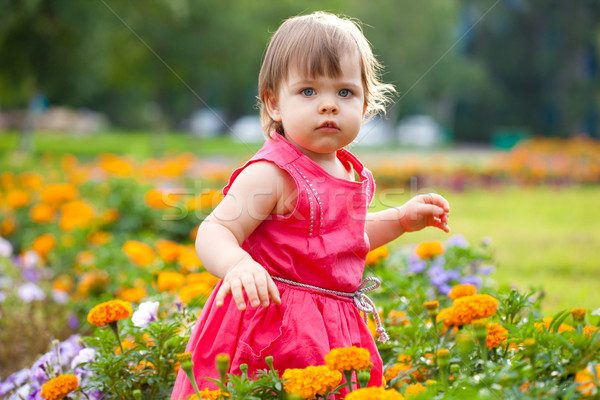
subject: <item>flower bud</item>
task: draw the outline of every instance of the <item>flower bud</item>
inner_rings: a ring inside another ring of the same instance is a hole
[[[575,322],[580,323],[584,321],[586,313],[586,309],[584,308],[573,308],[571,311],[572,317]]]
[[[440,367],[444,367],[448,365],[450,356],[450,352],[449,350],[444,348],[441,348],[437,350],[437,362]]]
[[[525,355],[530,357],[535,355],[536,353],[536,342],[535,338],[528,338],[523,341],[524,348],[524,353]]]
[[[370,382],[371,375],[370,371],[371,369],[371,365],[367,368],[359,371],[357,371],[357,378],[360,388],[364,388],[367,387],[369,380]]]
[[[473,320],[471,324],[475,332],[475,334],[477,338],[480,343],[484,343],[486,339],[487,335],[487,320],[485,318],[481,319]]]
[[[265,359],[265,361],[269,367],[271,369],[269,370],[274,370],[273,362],[274,360],[273,356],[267,356]]]
[[[140,389],[136,389],[132,391],[132,393],[134,400],[141,400],[142,398],[142,394]]]
[[[180,367],[187,373],[192,373],[193,369],[193,362],[191,359],[192,356],[190,352],[185,352],[187,353],[183,353],[177,354],[178,361],[180,362]]]

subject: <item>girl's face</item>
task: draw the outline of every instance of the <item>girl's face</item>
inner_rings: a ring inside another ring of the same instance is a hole
[[[351,143],[357,137],[366,110],[359,57],[357,52],[352,52],[343,56],[340,61],[341,67],[341,73],[339,77],[320,76],[312,78],[299,73],[295,67],[290,70],[287,79],[280,86],[279,93],[270,97],[266,104],[267,110],[274,121],[282,121],[285,137],[301,151],[308,156],[320,157],[324,155],[334,154],[339,149]]]

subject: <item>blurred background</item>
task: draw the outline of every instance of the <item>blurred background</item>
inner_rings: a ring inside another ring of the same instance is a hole
[[[512,146],[516,140],[534,135],[567,137],[582,133],[598,138],[598,46],[600,30],[600,3],[590,0],[576,2],[531,0],[432,0],[420,3],[408,0],[369,2],[355,0],[287,1],[195,0],[95,1],[45,0],[17,1],[1,0],[0,49],[0,130],[27,131],[33,128],[91,133],[109,130],[160,130],[208,135],[230,134],[239,129],[238,140],[256,139],[256,102],[257,74],[269,38],[285,17],[322,10],[349,15],[363,21],[364,32],[385,68],[384,81],[394,84],[399,93],[388,113],[388,118],[360,141],[368,144],[385,142],[426,145],[439,141],[489,143],[503,148]],[[425,137],[412,139],[408,133],[420,128]]]

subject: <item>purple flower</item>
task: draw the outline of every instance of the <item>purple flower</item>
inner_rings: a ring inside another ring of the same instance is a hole
[[[94,360],[96,355],[96,350],[93,348],[84,348],[79,351],[79,353],[72,359],[70,367],[74,370],[80,366],[80,364],[87,363]]]
[[[35,251],[29,250],[24,253],[24,255],[20,257],[20,263],[23,268],[34,268],[40,265],[41,261],[41,258]]]
[[[21,272],[23,279],[30,282],[39,282],[41,273],[40,272],[38,268],[34,267],[32,268],[28,267],[24,267]]]
[[[409,261],[408,267],[410,272],[416,273],[420,273],[424,272],[427,268],[427,263],[424,261],[420,260],[416,260],[412,262]]]
[[[491,274],[495,272],[495,267],[491,265],[482,265],[479,269],[479,274],[486,276]]]
[[[17,290],[17,293],[20,299],[25,302],[31,302],[35,300],[45,300],[46,296],[42,289],[39,286],[32,282],[27,282],[27,283],[20,285]]]
[[[469,247],[469,243],[466,239],[462,234],[455,234],[447,239],[446,242],[446,246],[449,247],[456,247],[465,248]]]
[[[29,369],[23,369],[10,375],[4,382],[0,383],[0,396],[4,396],[10,391],[21,386],[26,382],[29,377]]]
[[[450,292],[452,288],[451,286],[446,284],[443,284],[438,287],[438,291],[443,295],[448,295]]]
[[[482,284],[482,280],[481,277],[474,275],[470,275],[463,277],[460,281],[461,284],[470,284],[475,286],[478,288],[480,288]]]
[[[71,313],[68,318],[68,322],[67,320],[69,327],[73,330],[77,330],[79,327],[80,326],[78,318],[76,314],[75,313]]]
[[[60,304],[64,304],[68,302],[69,298],[69,294],[66,292],[62,290],[53,290],[52,293],[52,297],[55,302]]]
[[[135,327],[143,327],[153,321],[157,320],[157,315],[159,304],[159,302],[144,302],[139,305],[138,311],[134,312],[131,319]]]
[[[5,300],[7,296],[5,292],[4,291],[0,291],[0,304],[2,304]]]

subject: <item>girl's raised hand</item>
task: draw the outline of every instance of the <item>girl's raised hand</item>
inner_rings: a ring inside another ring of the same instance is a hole
[[[264,267],[252,260],[243,260],[238,264],[229,269],[223,279],[223,283],[217,293],[215,300],[217,306],[223,306],[225,296],[230,292],[239,310],[246,310],[246,305],[244,294],[245,291],[251,306],[256,307],[260,305],[264,307],[268,306],[270,297],[275,304],[281,304],[279,292],[273,280]]]
[[[400,224],[404,232],[412,232],[420,230],[428,226],[436,227],[446,232],[450,231],[448,224],[449,210],[449,204],[445,198],[437,194],[430,193],[416,196],[411,199],[401,207]]]

